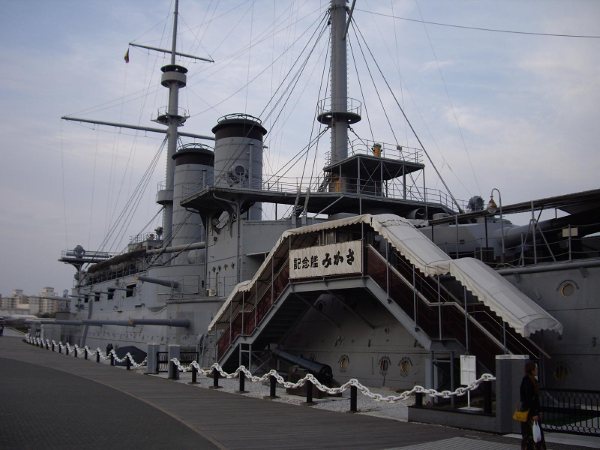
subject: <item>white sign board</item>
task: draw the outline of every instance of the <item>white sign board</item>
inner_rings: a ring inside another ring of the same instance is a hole
[[[356,273],[362,273],[362,245],[361,241],[351,241],[349,242],[298,249],[290,251],[289,267],[289,277],[292,279]]]
[[[476,356],[472,355],[460,355],[460,385],[467,386],[476,381]]]

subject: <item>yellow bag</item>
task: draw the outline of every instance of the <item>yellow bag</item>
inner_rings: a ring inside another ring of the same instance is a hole
[[[512,418],[516,421],[521,422],[527,422],[528,418],[529,410],[524,411],[520,411],[518,408],[513,414]]]

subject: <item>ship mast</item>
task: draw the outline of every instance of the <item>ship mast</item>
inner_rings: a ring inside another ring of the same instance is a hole
[[[166,133],[167,137],[167,154],[165,187],[157,192],[157,203],[163,206],[163,245],[168,246],[173,236],[173,196],[175,163],[172,156],[176,154],[179,135],[204,140],[214,140],[214,137],[189,133],[179,133],[178,129],[186,120],[190,116],[184,111],[179,109],[179,90],[187,85],[187,69],[180,65],[176,64],[176,56],[184,57],[209,62],[215,62],[211,59],[177,52],[178,6],[180,0],[175,0],[171,49],[167,50],[133,43],[129,43],[130,46],[142,48],[149,50],[170,54],[170,64],[166,65],[161,68],[162,73],[161,84],[169,89],[168,105],[159,112],[156,122],[167,126],[166,129],[148,127],[111,122],[63,116],[62,120],[75,121],[145,131],[149,132]]]
[[[163,213],[163,233],[164,239],[163,241],[166,246],[172,237],[173,195],[174,183],[174,163],[173,156],[177,151],[178,129],[188,117],[185,113],[180,114],[179,109],[179,89],[186,86],[186,74],[187,70],[185,67],[175,64],[177,36],[178,12],[178,0],[176,0],[173,21],[173,28],[171,52],[171,63],[161,68],[163,73],[161,81],[161,84],[169,89],[169,98],[166,114],[160,115],[156,120],[160,123],[167,125],[167,148],[165,188],[162,194],[164,210]],[[160,197],[161,192],[157,193]]]
[[[331,163],[336,163],[346,158],[348,153],[348,125],[342,113],[347,111],[347,65],[346,42],[344,34],[346,26],[346,0],[332,0],[330,11],[332,40],[331,41],[331,99],[332,111],[337,113],[333,119],[331,125]]]
[[[348,155],[348,126],[361,120],[360,111],[360,102],[348,98],[347,75],[347,51],[346,34],[351,18],[347,16],[346,0],[331,0],[330,13],[331,35],[331,99],[321,100],[317,120],[331,128],[331,148],[329,164],[334,164],[346,159]],[[337,191],[343,189],[344,180],[337,178],[330,180],[330,190]]]

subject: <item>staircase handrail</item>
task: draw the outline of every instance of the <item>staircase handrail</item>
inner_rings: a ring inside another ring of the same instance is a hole
[[[497,345],[502,348],[505,346],[499,341],[484,327],[479,323],[469,314],[466,319],[475,326],[481,331],[493,342]],[[465,316],[465,309],[459,303],[455,302],[439,302],[433,303],[428,300],[423,296],[417,296],[428,306],[437,306],[441,304],[441,306],[453,306],[459,310]],[[369,245],[369,247],[374,248],[376,256],[380,258],[384,263],[389,265],[390,270],[400,278],[402,282],[406,284],[411,288],[411,283],[407,280],[397,271],[395,267],[390,264],[376,249]],[[419,294],[418,290],[415,289],[418,295]]]
[[[276,273],[274,272],[272,276],[270,285],[262,290],[262,292],[258,291],[256,293],[256,302],[252,305],[252,309],[248,312],[240,310],[233,320],[234,323],[241,314],[252,314],[269,289],[273,289],[273,284],[276,279],[278,279],[282,271],[286,269],[286,264],[289,260],[289,256],[286,257]],[[258,328],[259,322],[257,322],[254,327],[251,333],[247,334],[245,332],[244,327],[242,327],[240,333],[232,339],[224,353],[224,354],[243,336],[245,337],[252,336]],[[261,320],[264,318],[277,302],[280,296],[273,298],[273,302]],[[218,341],[225,335],[225,330],[217,340]],[[285,291],[286,285],[282,292]]]
[[[519,345],[525,349],[530,353],[542,354],[549,358],[549,355],[532,340],[528,338],[521,337],[509,331],[512,328],[508,327],[507,330],[507,334],[520,344]],[[440,289],[444,291],[450,301],[446,300],[442,302],[442,305],[447,304],[449,305],[454,303],[464,316],[464,311],[463,302],[458,299],[447,287],[440,283]],[[501,326],[490,312],[490,309],[484,304],[480,302],[480,304],[486,309],[482,311],[496,323]],[[404,264],[412,268],[412,266],[396,249],[392,248],[392,251],[399,256],[399,260]],[[396,271],[402,278],[403,282],[411,287],[411,283],[401,274],[396,269],[395,267],[390,265],[391,268]],[[425,295],[423,298],[429,306],[437,306],[438,302],[431,302],[427,300]],[[428,280],[418,273],[419,278],[433,289],[433,288],[428,282]],[[371,246],[378,255],[385,259],[385,257],[375,248]],[[416,287],[412,289],[419,294],[421,293]],[[530,349],[530,347],[536,350],[533,353]],[[529,345],[524,345],[526,340]],[[503,343],[501,347],[505,347]]]

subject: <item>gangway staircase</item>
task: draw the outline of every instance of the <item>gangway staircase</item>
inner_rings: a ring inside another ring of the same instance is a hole
[[[544,328],[562,333],[562,325],[538,305],[483,263],[472,258],[453,260],[406,220],[394,215],[364,215],[288,230],[280,238],[253,278],[236,286],[209,326],[209,331],[217,337],[217,361],[226,368],[235,368],[241,361],[242,352],[250,348],[262,351],[268,344],[281,342],[324,292],[340,298],[370,295],[389,311],[424,348],[433,351],[455,351],[475,355],[482,366],[493,373],[495,355],[504,353],[525,354],[537,359],[547,355],[528,336]],[[362,249],[362,269],[360,273],[302,279],[290,279],[289,251],[293,248],[304,248],[317,245],[324,233],[335,233],[339,239],[360,238]]]

